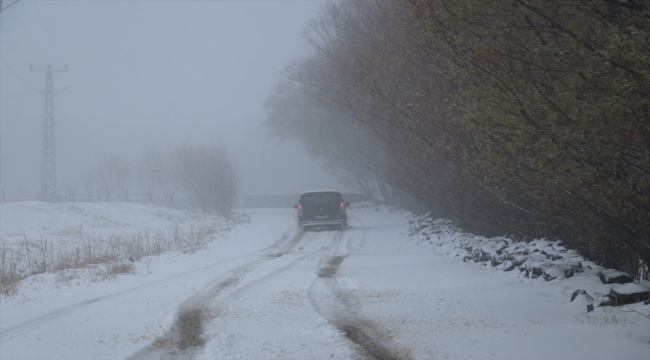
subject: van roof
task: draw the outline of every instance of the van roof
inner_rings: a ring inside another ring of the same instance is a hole
[[[338,192],[337,190],[310,190],[312,191],[308,191],[301,193],[301,195],[303,194],[314,193],[331,192],[339,193]]]

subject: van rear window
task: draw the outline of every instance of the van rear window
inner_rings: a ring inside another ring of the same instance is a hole
[[[301,196],[300,202],[303,206],[308,205],[325,204],[334,203],[338,204],[342,201],[342,197],[339,193],[331,192],[324,192],[322,193],[306,193]]]

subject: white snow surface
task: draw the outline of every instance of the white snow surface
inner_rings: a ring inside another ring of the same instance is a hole
[[[577,289],[592,291],[602,285],[595,275],[551,280],[522,278],[519,273],[459,260],[454,254],[453,239],[472,237],[468,234],[446,232],[435,239],[421,241],[409,236],[409,213],[380,206],[349,209],[350,225],[346,230],[297,231],[294,209],[246,209],[252,220],[220,233],[203,249],[191,253],[168,253],[136,260],[136,274],[122,275],[106,282],[72,281],[61,285],[50,272],[32,276],[22,282],[18,295],[0,302],[0,359],[353,359],[378,358],[417,359],[650,359],[650,318],[650,305],[636,304],[628,309],[601,307],[587,314],[584,296],[570,302],[571,293]],[[134,233],[215,220],[184,211],[139,204],[47,204],[32,202],[0,204],[0,237],[3,244],[19,241],[23,237],[52,237],[64,242],[68,229],[82,227],[88,234]],[[485,242],[480,250],[490,255],[498,249]],[[553,251],[548,241],[537,241],[538,248]]]
[[[94,235],[105,236],[118,234],[127,236],[148,231],[166,230],[180,224],[184,227],[192,224],[196,226],[207,221],[214,221],[215,217],[207,217],[199,214],[186,211],[182,211],[158,205],[148,204],[112,202],[106,203],[48,203],[32,201],[28,202],[8,202],[0,205],[0,233],[3,243],[12,242],[20,242],[26,237],[31,240],[44,236],[49,240],[70,240],[70,233],[82,233],[87,232]]]
[[[626,284],[617,284],[612,286],[612,290],[619,294],[623,294],[627,295],[637,293],[650,292],[650,284],[644,284],[628,283]]]

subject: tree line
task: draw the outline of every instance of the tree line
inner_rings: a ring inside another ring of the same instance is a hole
[[[96,164],[85,171],[84,182],[87,198],[92,201],[110,201],[114,200],[129,201],[129,191],[135,183],[139,191],[149,202],[153,202],[156,194],[161,195],[169,205],[174,205],[178,198],[178,193],[182,194],[191,207],[197,205],[205,212],[214,212],[225,217],[229,217],[237,199],[239,188],[239,178],[238,169],[224,146],[214,146],[208,147],[183,145],[167,151],[154,147],[147,148],[137,163],[132,163],[125,157],[115,154],[105,155]]]
[[[490,236],[507,234],[522,238],[557,237],[598,263],[648,277],[650,260],[650,8],[645,0],[389,0],[357,0],[329,2],[305,32],[314,53],[289,65],[266,103],[267,125],[272,136],[298,138],[309,152],[343,179],[389,202],[421,205],[435,216],[453,219],[461,228]]]

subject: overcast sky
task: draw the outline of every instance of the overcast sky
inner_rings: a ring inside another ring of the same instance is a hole
[[[211,145],[221,141],[227,146],[240,168],[243,193],[292,193],[317,188],[342,188],[295,144],[268,140],[261,124],[265,116],[262,105],[284,68],[290,61],[308,55],[310,51],[302,35],[306,26],[325,2],[318,1],[86,1],[22,0],[0,14],[0,184],[5,189],[8,200],[38,198],[40,187],[43,129],[43,95],[35,91],[45,89],[45,73],[28,71],[30,63],[42,70],[49,63],[56,70],[68,65],[70,71],[54,73],[54,89],[64,91],[55,95],[54,106],[56,130],[57,187],[63,189],[76,182],[79,196],[84,196],[82,173],[102,156],[112,153],[122,154],[135,161],[149,145],[169,150],[176,145]],[[4,0],[3,6],[9,5],[15,0]]]

